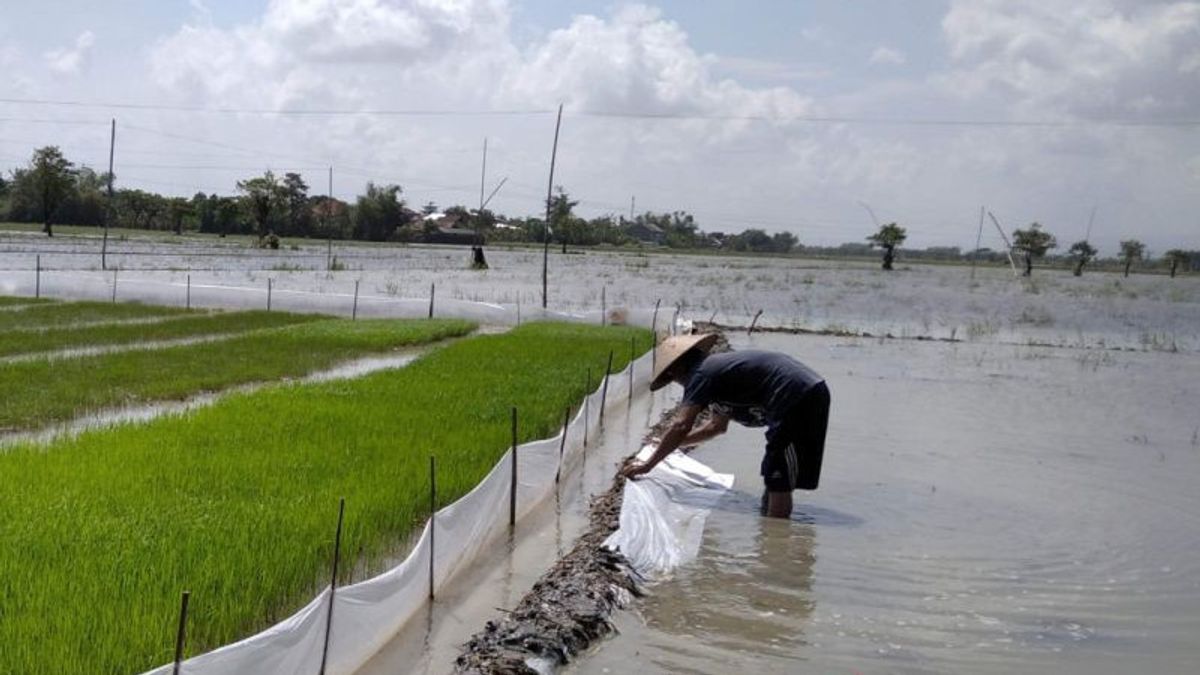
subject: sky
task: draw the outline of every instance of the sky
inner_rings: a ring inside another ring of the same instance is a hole
[[[1200,3],[1117,0],[665,0],[639,3],[548,0],[212,0],[166,1],[0,0],[0,169],[24,165],[35,147],[56,144],[76,163],[106,168],[111,120],[116,119],[115,175],[119,186],[187,196],[199,191],[233,194],[236,181],[268,170],[301,172],[313,193],[332,193],[350,201],[370,182],[401,185],[409,205],[479,206],[481,181],[492,210],[510,216],[538,215],[544,208],[557,106],[564,108],[554,181],[578,201],[580,216],[687,210],[705,231],[737,232],[749,227],[792,232],[806,245],[862,241],[883,221],[907,227],[910,247],[974,246],[984,206],[1007,233],[1036,221],[1057,236],[1061,251],[1088,234],[1103,255],[1113,255],[1121,239],[1140,238],[1155,255],[1171,248],[1200,248]],[[986,219],[981,245],[1003,246],[990,218]]]

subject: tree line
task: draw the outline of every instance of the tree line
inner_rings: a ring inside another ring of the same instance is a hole
[[[255,235],[262,246],[278,247],[281,237],[413,242],[445,240],[447,231],[474,242],[544,242],[546,218],[506,218],[489,210],[452,206],[442,211],[431,201],[416,211],[406,204],[401,185],[368,183],[352,203],[322,195],[311,195],[301,174],[289,172],[277,177],[272,171],[236,182],[236,195],[197,193],[190,198],[165,196],[140,189],[122,188],[109,191],[114,177],[70,162],[56,145],[35,149],[27,165],[0,176],[0,220],[41,223],[44,234],[52,237],[54,224],[163,230],[181,234],[186,230],[220,235]],[[675,249],[784,254],[799,252],[821,255],[861,257],[875,247],[883,251],[883,269],[892,270],[896,254],[907,238],[907,231],[895,222],[882,225],[862,243],[849,243],[834,247],[803,246],[792,232],[769,233],[756,227],[733,233],[703,231],[693,215],[684,211],[665,213],[646,212],[629,217],[608,215],[589,219],[574,214],[578,203],[560,186],[549,201],[550,240],[560,247],[650,245]],[[981,250],[964,252],[956,247],[930,247],[923,250],[903,250],[906,257],[917,260],[978,260],[1002,263],[1011,252],[1022,257],[1025,275],[1032,274],[1034,260],[1047,257],[1058,241],[1037,222],[1014,231],[1011,251]],[[1171,250],[1160,259],[1174,277],[1178,269],[1200,270],[1200,251]],[[1097,250],[1087,241],[1074,242],[1065,254],[1077,276],[1097,258]],[[1144,244],[1134,238],[1121,242],[1120,260],[1127,276],[1133,264],[1149,258]]]
[[[1047,258],[1050,250],[1058,247],[1057,238],[1035,221],[1027,227],[1014,230],[1009,252],[980,249],[964,255],[957,247],[933,248],[913,253],[915,258],[986,260],[990,262],[1003,262],[1009,255],[1020,257],[1022,264],[1022,275],[1028,277],[1032,275],[1035,260]],[[907,238],[907,231],[894,222],[879,226],[878,231],[866,237],[868,244],[859,248],[877,247],[883,250],[882,266],[883,270],[892,270],[896,251]],[[1085,239],[1074,242],[1068,249],[1065,256],[1058,256],[1053,260],[1069,262],[1074,276],[1081,276],[1086,265],[1098,260],[1098,250]],[[1200,251],[1172,249],[1165,252],[1160,261],[1168,270],[1171,277],[1175,277],[1179,270],[1194,271],[1200,270]],[[1133,265],[1149,260],[1146,245],[1138,239],[1120,240],[1116,261],[1122,266],[1124,276],[1128,277]]]

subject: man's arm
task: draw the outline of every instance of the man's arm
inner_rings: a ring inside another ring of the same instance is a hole
[[[645,462],[630,461],[619,472],[626,478],[634,478],[649,471],[679,446],[688,436],[696,419],[702,410],[702,406],[686,405],[678,410],[672,423],[664,435],[653,455]]]
[[[716,436],[723,434],[728,428],[729,418],[723,415],[712,413],[705,423],[688,434],[679,444],[684,447],[696,445]]]

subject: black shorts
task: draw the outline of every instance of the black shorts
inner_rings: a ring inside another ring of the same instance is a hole
[[[766,452],[761,465],[761,472],[767,490],[771,492],[788,492],[798,489],[817,490],[821,469],[830,403],[830,393],[825,383],[821,382],[813,387],[793,408],[783,421],[768,429]]]

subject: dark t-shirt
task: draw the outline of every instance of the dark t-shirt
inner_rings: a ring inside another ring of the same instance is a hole
[[[754,350],[745,350],[715,354],[705,358],[693,372],[685,387],[683,401],[684,405],[711,406],[719,413],[747,426],[774,425],[782,420],[808,391],[823,380],[821,376],[800,362],[784,354]]]

